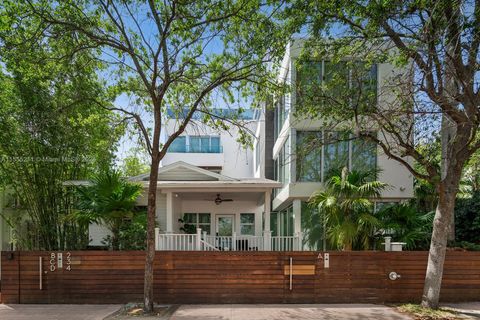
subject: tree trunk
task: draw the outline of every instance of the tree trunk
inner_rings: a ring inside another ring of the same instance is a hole
[[[448,238],[451,226],[452,216],[454,213],[455,200],[458,188],[458,183],[461,173],[459,173],[458,178],[448,181],[442,181],[439,186],[439,198],[435,214],[433,225],[433,229],[428,259],[424,288],[421,306],[429,308],[438,308],[443,272],[444,263],[446,252]]]
[[[152,160],[149,179],[148,198],[147,223],[146,248],[145,274],[144,279],[144,313],[149,314],[153,312],[154,308],[153,304],[154,304],[153,298],[154,294],[153,287],[153,266],[155,255],[155,228],[156,194],[159,165],[160,158],[157,152],[152,155]]]

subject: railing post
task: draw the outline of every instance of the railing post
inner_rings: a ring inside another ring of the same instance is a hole
[[[196,237],[196,250],[199,251],[201,250],[201,236],[202,230],[201,228],[197,228]]]
[[[232,246],[232,251],[236,251],[237,249],[237,244],[236,237],[237,239],[236,232],[233,232],[232,237],[232,243],[231,248]]]
[[[298,251],[299,245],[299,233],[297,232],[295,233],[294,234],[294,235],[292,243],[292,247],[290,249],[293,251]]]
[[[272,250],[271,243],[272,242],[271,231],[267,230],[263,231],[263,238],[264,244],[263,249],[266,251],[270,251]]]
[[[159,236],[160,232],[159,228],[157,228],[159,227],[155,228],[155,250],[160,250]]]
[[[303,251],[303,234],[302,232],[298,232],[298,251]]]

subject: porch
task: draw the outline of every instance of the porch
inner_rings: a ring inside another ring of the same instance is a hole
[[[265,231],[261,236],[251,235],[239,235],[235,232],[230,236],[225,236],[209,235],[200,228],[196,228],[196,233],[192,234],[169,234],[161,233],[159,228],[155,229],[155,246],[157,251],[303,251],[303,244],[302,233],[297,233],[293,236],[271,236],[271,232]]]

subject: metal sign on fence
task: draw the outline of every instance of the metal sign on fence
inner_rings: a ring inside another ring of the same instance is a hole
[[[58,269],[63,269],[64,261],[62,252],[54,253],[56,252],[51,252],[50,255],[50,261],[49,259],[50,267],[50,271],[53,272]],[[66,264],[65,270],[70,271],[71,271],[71,253],[66,251],[65,256],[65,266]]]

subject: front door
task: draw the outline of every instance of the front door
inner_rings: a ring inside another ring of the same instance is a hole
[[[220,250],[232,250],[232,239],[234,228],[234,215],[216,215],[216,233],[218,241],[217,246]]]

